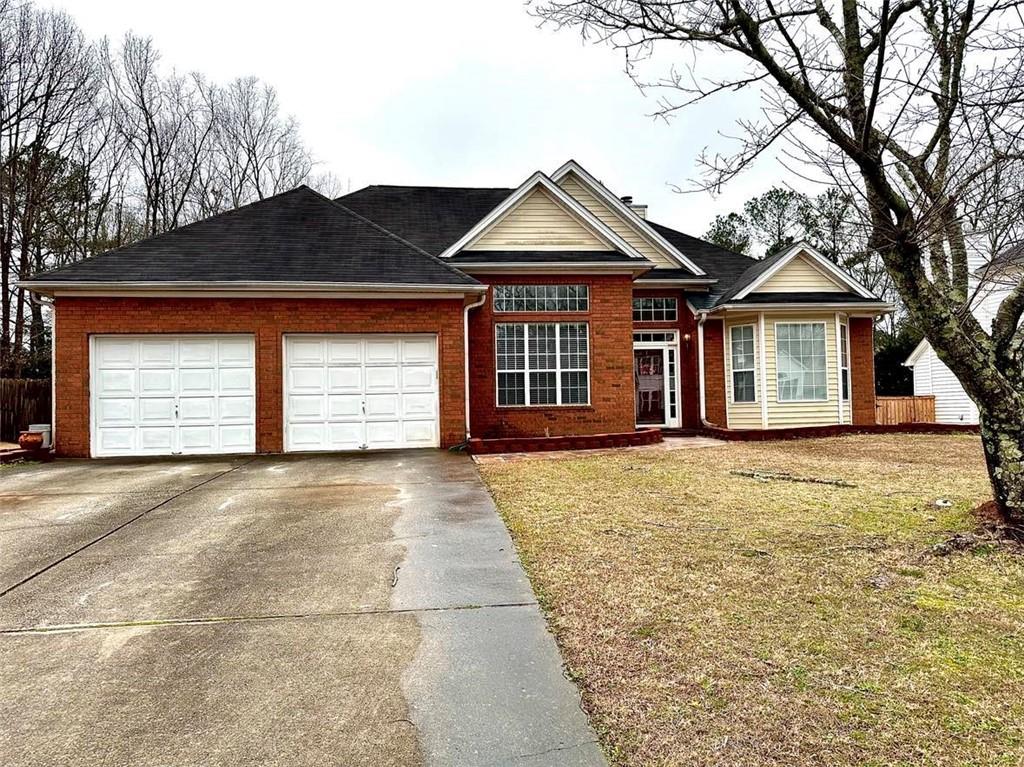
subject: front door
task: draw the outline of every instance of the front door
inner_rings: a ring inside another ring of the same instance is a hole
[[[666,378],[665,349],[634,349],[634,368],[636,419],[637,425],[662,425],[666,423]]]

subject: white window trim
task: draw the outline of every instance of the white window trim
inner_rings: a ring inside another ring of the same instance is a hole
[[[838,339],[837,350],[837,363],[840,375],[839,382],[839,397],[841,402],[847,403],[852,401],[852,387],[851,366],[852,358],[850,344],[849,323],[837,318]],[[848,396],[843,396],[843,386],[845,380]],[[842,352],[844,344],[846,351],[845,360]]]
[[[829,396],[828,377],[827,327],[827,322],[820,320],[804,321],[778,321],[774,323],[774,337],[773,342],[775,354],[775,373],[776,403],[784,405],[803,405],[811,403],[819,403],[831,401]],[[825,363],[824,370],[826,378],[825,393],[825,398],[790,400],[781,399],[781,388],[779,384],[779,358],[778,327],[786,325],[822,325],[825,344]]]
[[[760,388],[758,384],[758,375],[756,358],[759,342],[757,327],[752,323],[741,323],[743,324],[730,325],[728,331],[729,340],[728,347],[729,371],[730,404],[739,405],[750,405],[757,404],[760,400]],[[742,328],[751,327],[755,358],[753,367],[749,368],[736,369],[733,364],[733,331]],[[739,401],[735,399],[735,372],[751,372],[754,376],[754,399],[749,401]]]
[[[543,408],[569,408],[590,407],[593,381],[590,371],[590,352],[589,321],[568,321],[499,322],[494,325],[495,407],[502,409]],[[530,388],[529,373],[534,372],[552,372],[550,368],[532,370],[529,365],[529,325],[555,325],[555,352],[556,366],[553,370],[556,374],[556,403],[530,403]],[[497,329],[499,325],[517,325],[523,327],[524,349],[524,368],[520,370],[502,370],[498,369],[497,350]],[[586,361],[586,368],[561,368],[561,334],[560,327],[564,325],[584,325],[587,344]],[[500,373],[524,373],[524,403],[520,405],[501,404],[499,400],[498,377]],[[561,376],[562,372],[587,372],[587,401],[578,403],[562,403],[562,385]]]
[[[671,301],[675,304],[673,308],[674,316],[670,319],[637,319],[634,315],[633,322],[637,323],[677,322],[679,317],[678,298],[670,296],[636,296],[631,300],[636,301],[652,301],[656,299],[660,299],[666,301]],[[633,312],[642,311],[644,310],[633,307]],[[650,311],[654,311],[653,306]],[[668,311],[667,306],[664,311]]]

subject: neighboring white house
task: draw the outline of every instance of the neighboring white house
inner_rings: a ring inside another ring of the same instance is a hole
[[[914,396],[935,395],[936,421],[940,423],[961,424],[978,424],[978,410],[955,376],[939,358],[928,341],[924,338],[903,364],[913,369]],[[1011,290],[1011,280],[1002,278],[994,279],[990,277],[978,289],[971,309],[986,331],[990,329],[1000,304]],[[1016,279],[1021,279],[1015,267]]]

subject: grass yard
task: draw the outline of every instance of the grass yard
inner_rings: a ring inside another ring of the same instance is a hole
[[[759,444],[741,443],[673,452],[631,451],[585,457],[483,464],[480,468],[510,529],[603,744],[615,763],[629,765],[1018,765],[1024,763],[1024,557],[995,544],[945,556],[934,555],[929,547],[976,526],[970,509],[990,497],[979,440],[972,436],[885,435]],[[844,480],[855,487],[750,478],[730,471],[756,470]]]

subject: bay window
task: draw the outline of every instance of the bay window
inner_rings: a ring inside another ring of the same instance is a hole
[[[849,328],[847,323],[840,323],[840,345],[841,343],[840,358],[841,388],[842,399],[845,403],[850,400],[850,377],[849,354]]]
[[[588,325],[584,323],[500,323],[495,326],[496,369],[497,381],[497,405],[502,406],[584,405],[589,403],[589,358]]]
[[[775,324],[777,392],[779,402],[826,401],[827,397],[825,323],[821,322],[803,323],[779,323]]]

